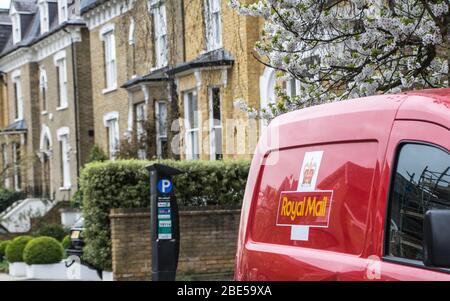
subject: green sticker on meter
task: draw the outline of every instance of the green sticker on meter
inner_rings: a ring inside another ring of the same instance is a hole
[[[158,239],[172,239],[172,226],[171,213],[171,209],[169,208],[158,208]]]

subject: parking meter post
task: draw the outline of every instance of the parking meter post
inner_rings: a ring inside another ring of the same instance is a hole
[[[174,281],[176,276],[176,271],[178,263],[180,239],[179,228],[179,218],[178,207],[174,192],[174,186],[172,181],[172,177],[183,172],[162,164],[153,164],[146,167],[150,173],[150,184],[151,217],[152,265],[152,281]]]

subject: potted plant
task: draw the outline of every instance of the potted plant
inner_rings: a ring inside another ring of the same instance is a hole
[[[24,249],[28,242],[32,240],[32,236],[18,236],[11,241],[7,246],[5,251],[5,255],[6,259],[9,263],[9,275],[16,277],[21,277],[26,276],[26,265],[23,260],[23,253]]]
[[[25,248],[23,254],[23,258],[27,266],[26,270],[27,278],[38,279],[67,279],[67,274],[64,262],[62,261],[64,252],[62,244],[54,238],[45,236],[35,238],[28,243]]]

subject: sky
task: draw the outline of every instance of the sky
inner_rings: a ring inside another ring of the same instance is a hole
[[[10,0],[0,0],[0,8],[9,8],[9,4]]]

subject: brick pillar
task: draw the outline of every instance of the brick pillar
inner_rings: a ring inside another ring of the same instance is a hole
[[[125,280],[151,280],[151,246],[150,209],[113,209],[110,214],[111,224],[112,254],[112,264],[114,275],[114,280],[124,281]]]

